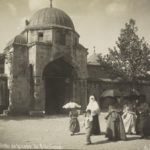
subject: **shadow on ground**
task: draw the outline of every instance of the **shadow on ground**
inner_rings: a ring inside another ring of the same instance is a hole
[[[92,145],[103,144],[105,144],[110,143],[115,141],[110,141],[106,139],[107,140],[99,141],[98,141],[94,143],[92,143]],[[115,142],[117,142],[116,140]]]

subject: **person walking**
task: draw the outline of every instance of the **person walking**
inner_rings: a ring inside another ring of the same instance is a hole
[[[92,135],[100,135],[101,133],[99,121],[100,108],[94,96],[95,95],[91,95],[89,98],[89,104],[87,106],[86,111],[89,110],[91,111],[92,119],[93,117],[92,128]]]
[[[120,113],[115,106],[111,105],[110,107],[109,105],[109,112],[108,114],[105,118],[107,121],[106,136],[108,139],[109,140],[115,141],[120,140],[126,140],[125,128],[124,127],[122,119]]]
[[[91,140],[92,130],[93,122],[93,118],[91,114],[91,110],[87,110],[85,114],[84,122],[83,126],[85,127],[86,133],[86,143],[84,144],[88,145],[91,144]]]
[[[80,132],[80,127],[78,119],[78,113],[77,109],[73,108],[75,109],[71,109],[69,113],[70,121],[69,130],[70,128],[71,136],[72,136],[76,133]]]

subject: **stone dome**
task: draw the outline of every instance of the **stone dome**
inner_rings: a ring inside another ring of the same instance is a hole
[[[22,35],[21,34],[16,36],[15,36],[13,40],[13,43],[18,44],[24,44],[22,45],[27,44],[27,42],[26,38]]]
[[[99,65],[98,59],[99,60],[98,54],[96,54],[95,50],[94,53],[88,57],[87,62],[88,64],[93,65]]]
[[[15,44],[22,45],[26,45],[27,44],[27,40],[26,39],[23,35],[19,34],[20,35],[16,35],[12,40],[8,42],[5,49],[6,49],[12,45]]]
[[[59,9],[55,8],[46,8],[42,9],[38,11],[33,15],[29,21],[28,26],[27,24],[27,28],[42,28],[57,27],[69,29],[74,30],[74,26],[72,21],[70,17],[63,11]]]

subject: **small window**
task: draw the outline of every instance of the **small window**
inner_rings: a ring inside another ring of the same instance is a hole
[[[38,35],[38,40],[39,42],[43,42],[43,32],[39,32]]]

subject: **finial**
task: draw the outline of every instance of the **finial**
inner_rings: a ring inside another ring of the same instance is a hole
[[[50,8],[54,7],[52,5],[52,0],[50,0]]]

